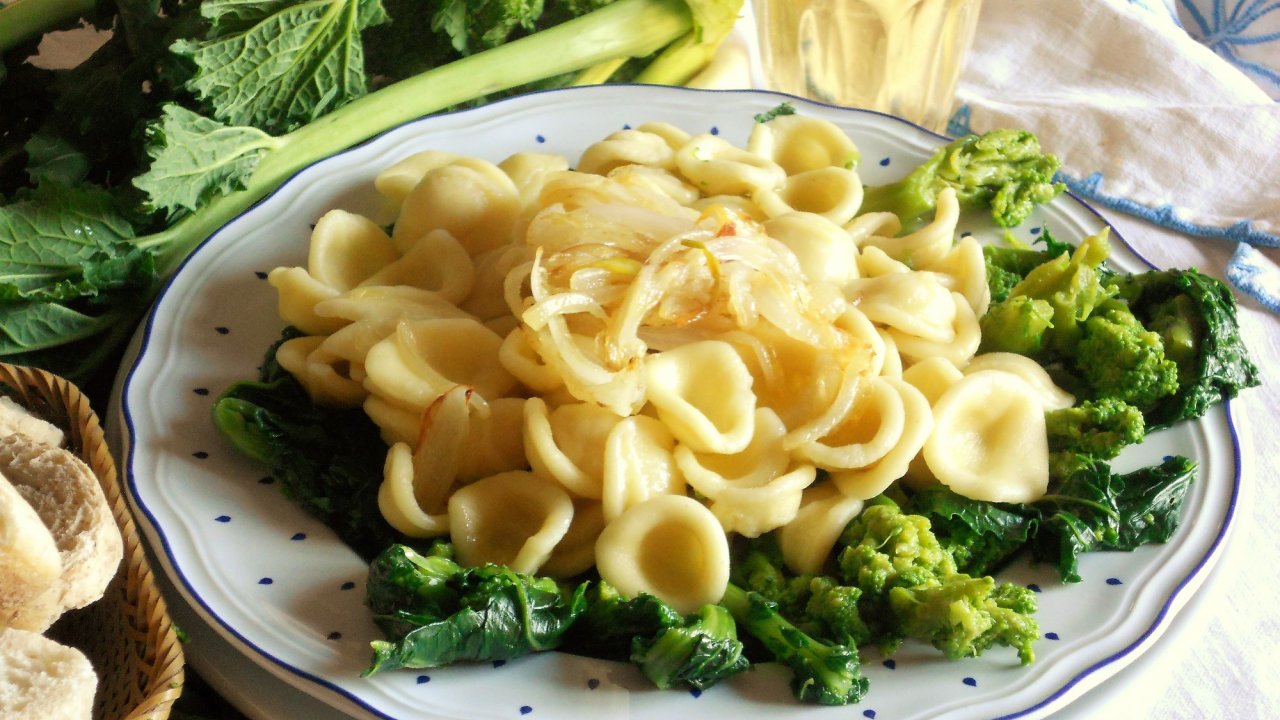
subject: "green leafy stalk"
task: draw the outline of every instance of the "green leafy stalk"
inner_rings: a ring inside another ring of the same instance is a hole
[[[0,53],[6,52],[37,38],[44,33],[73,24],[77,19],[90,13],[97,4],[97,0],[16,0],[10,4],[0,7]]]
[[[139,239],[138,246],[157,251],[160,271],[167,275],[196,245],[305,167],[389,129],[431,113],[479,97],[555,75],[576,71],[619,56],[647,56],[690,31],[694,23],[687,4],[674,0],[620,0],[587,15],[426,72],[369,94],[278,138],[243,142],[246,135],[223,126],[215,127],[171,111],[152,133],[154,140],[151,150],[159,170],[138,178],[139,187],[163,188],[165,179],[181,175],[190,180],[189,188],[166,190],[152,204],[173,214],[200,207],[163,231]],[[169,144],[172,139],[186,135],[220,138],[227,132],[241,141],[229,157],[206,158],[186,145]],[[179,172],[185,157],[191,164],[185,173]]]

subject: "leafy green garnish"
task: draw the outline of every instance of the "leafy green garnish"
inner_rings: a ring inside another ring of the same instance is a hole
[[[788,102],[783,102],[766,112],[754,115],[754,121],[761,124],[766,123],[778,117],[791,115],[795,115],[795,108]]]

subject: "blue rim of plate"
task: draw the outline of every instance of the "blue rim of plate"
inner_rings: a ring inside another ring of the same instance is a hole
[[[149,344],[156,313],[175,280],[193,258],[228,227],[266,202],[310,169],[333,158],[353,152],[403,128],[444,117],[489,112],[508,103],[518,103],[534,96],[596,92],[602,87],[611,90],[630,87],[673,93],[707,94],[775,97],[780,101],[828,108],[842,112],[877,116],[907,125],[943,141],[951,138],[891,114],[866,109],[837,106],[775,91],[744,89],[703,89],[635,84],[614,84],[541,90],[507,98],[482,106],[429,115],[402,123],[338,153],[322,158],[298,170],[280,185],[213,232],[192,249],[163,284],[144,319],[138,351],[121,383],[120,410],[126,429],[124,436],[124,483],[133,506],[146,517],[146,530],[163,548],[163,564],[185,596],[205,618],[214,620],[217,630],[286,673],[315,684],[376,717],[386,720],[402,720],[377,710],[363,700],[325,678],[299,668],[262,649],[216,613],[198,593],[177,564],[168,538],[152,512],[137,495],[133,472],[135,424],[127,402],[134,375]],[[1191,582],[1200,580],[1217,557],[1235,520],[1242,479],[1242,452],[1231,399],[1222,403],[1231,442],[1233,462],[1232,487],[1222,520],[1205,552],[1171,590],[1150,625],[1127,646],[1079,671],[1048,696],[1025,708],[1000,716],[996,720],[1011,720],[1031,715],[1056,703],[1080,684],[1094,678],[1098,672],[1121,661],[1136,659],[1135,651],[1150,642],[1170,624],[1174,606]],[[1098,210],[1070,190],[1063,193],[1103,224],[1135,259],[1153,269],[1161,269],[1132,246]]]

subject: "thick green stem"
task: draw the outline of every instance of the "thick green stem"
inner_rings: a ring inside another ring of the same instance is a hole
[[[138,240],[140,246],[157,248],[160,272],[166,276],[200,242],[253,205],[303,168],[381,133],[434,112],[480,97],[552,76],[577,71],[619,57],[648,56],[691,30],[692,18],[683,0],[621,0],[598,10],[537,33],[409,78],[359,99],[280,138],[280,147],[264,156],[245,189],[216,198],[199,211],[161,232]]]
[[[90,12],[97,4],[97,0],[17,0],[0,8],[0,52],[6,52],[49,31],[60,29]]]

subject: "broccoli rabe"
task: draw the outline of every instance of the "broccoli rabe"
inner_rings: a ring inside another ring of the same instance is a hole
[[[854,646],[823,642],[803,632],[779,613],[777,604],[758,593],[745,590],[730,582],[720,604],[730,611],[742,630],[759,640],[778,661],[788,666],[792,670],[791,689],[797,700],[828,705],[844,705],[860,701],[868,689],[868,680],[861,676],[859,650]]]
[[[822,575],[788,573],[774,535],[767,534],[745,542],[746,550],[734,562],[731,578],[746,590],[756,592],[778,605],[780,613],[809,635],[838,643],[857,646],[873,641],[874,635],[861,618],[857,603],[863,592],[859,588],[839,584],[834,577]]]
[[[498,565],[463,567],[443,555],[426,556],[404,545],[393,545],[372,561],[365,602],[373,612],[375,622],[390,640],[373,642],[374,660],[364,675],[402,667],[421,668],[442,666],[459,661],[507,659],[557,647],[565,631],[583,611],[585,587],[563,590],[553,579],[529,576]]]
[[[1027,245],[1006,229],[1004,236],[1005,243],[1001,245],[988,244],[983,246],[984,263],[992,302],[1002,302],[1009,294],[1012,288],[1038,266],[1056,257],[1073,252],[1075,247],[1067,243],[1056,240],[1046,225],[1031,245]]]
[[[1116,457],[1124,446],[1140,442],[1144,435],[1144,423],[1142,414],[1137,408],[1117,398],[1104,398],[1097,400],[1086,400],[1073,407],[1046,412],[1046,427],[1050,451],[1065,451],[1088,455],[1102,459],[1110,459]]]
[[[1088,390],[1090,397],[1097,399],[1110,398],[1119,400],[1145,411],[1153,408],[1158,401],[1178,390],[1178,366],[1166,357],[1160,335],[1144,327],[1123,301],[1109,301],[1097,309],[1084,323],[1080,339],[1073,351],[1075,371]]]
[[[685,685],[704,690],[725,678],[747,669],[749,662],[743,652],[743,644],[738,640],[735,620],[726,608],[716,605],[705,605],[702,609],[652,636],[639,635],[635,637],[630,659],[656,687],[665,688]]]
[[[997,586],[992,578],[953,574],[923,585],[891,588],[887,597],[895,616],[901,618],[907,635],[928,641],[952,660],[977,656],[987,649],[996,645],[1015,648],[1022,664],[1034,662],[1034,643],[1039,637],[1038,625],[1032,616],[1037,608],[1033,591],[1024,587],[1007,584]]]
[[[645,593],[626,598],[606,581],[592,581],[585,593],[585,608],[563,639],[563,649],[578,654],[617,660],[630,660],[658,687],[667,688],[681,684],[704,690],[724,678],[746,669],[749,664],[737,635],[735,622],[723,607],[707,606],[685,617],[655,596]]]
[[[1046,336],[1053,327],[1054,307],[1049,301],[1017,294],[993,305],[979,320],[981,335],[979,352],[1011,352],[1033,357],[1041,357]]]
[[[905,512],[928,518],[932,529],[940,544],[951,553],[959,572],[971,575],[988,575],[1000,569],[1026,544],[1034,529],[1033,524],[1025,515],[1016,512],[1016,508],[968,498],[953,491],[945,485],[937,484],[914,493],[903,507]]]
[[[1027,131],[1000,129],[983,134],[962,137],[941,148],[928,160],[898,182],[866,189],[861,212],[881,211],[893,213],[899,217],[904,228],[912,228],[936,209],[937,194],[947,187],[954,188],[961,207],[970,209],[989,208],[996,223],[1003,227],[1013,227],[1025,220],[1035,206],[1050,201],[1065,188],[1052,180],[1060,164],[1055,156],[1043,153],[1036,137]]]
[[[926,517],[904,514],[896,504],[882,500],[867,507],[841,534],[838,561],[842,578],[864,591],[860,606],[862,618],[887,641],[881,644],[890,649],[896,636],[926,640],[952,658],[975,656],[994,645],[1014,647],[1023,663],[1033,661],[1032,643],[1038,636],[1034,596],[1007,585],[998,586],[989,578],[974,578],[958,571],[953,557],[935,536]]]
[[[1178,390],[1147,410],[1147,424],[1152,427],[1163,427],[1179,420],[1201,417],[1211,404],[1236,396],[1240,390],[1260,384],[1258,369],[1249,356],[1240,334],[1235,300],[1223,282],[1194,270],[1167,270],[1117,277],[1114,282],[1120,296],[1128,301],[1135,315],[1147,328],[1160,336],[1168,358],[1178,366]]]

